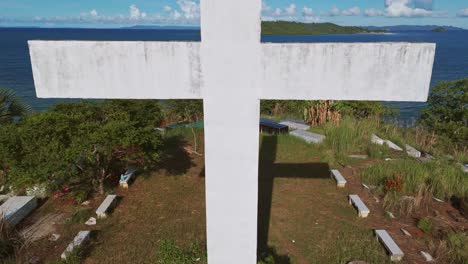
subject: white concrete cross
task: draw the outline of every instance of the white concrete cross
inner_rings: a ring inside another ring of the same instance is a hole
[[[260,42],[261,0],[201,0],[201,42],[148,42],[54,41],[29,41],[34,78],[38,97],[49,98],[75,98],[204,99],[207,229],[208,263],[256,263],[259,124],[259,99],[298,99],[302,100],[321,99],[346,100],[423,101],[427,99],[436,45],[425,43],[412,44],[408,43],[315,43],[273,44]]]

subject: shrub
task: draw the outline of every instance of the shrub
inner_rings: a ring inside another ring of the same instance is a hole
[[[468,235],[465,233],[451,233],[447,235],[447,240],[449,244],[450,256],[451,260],[456,263],[468,263]]]
[[[385,186],[384,188],[386,192],[396,191],[397,192],[401,192],[403,189],[404,183],[404,179],[398,175],[394,175],[394,176],[385,179]]]
[[[428,100],[428,106],[422,113],[419,122],[431,130],[439,134],[448,136],[450,138],[455,142],[463,146],[468,145],[468,110],[467,106],[468,98],[468,78],[455,81],[443,82],[438,83],[432,90]]]
[[[417,227],[423,231],[423,232],[427,234],[431,234],[433,229],[433,225],[432,221],[428,218],[425,217],[425,218],[420,219],[418,222]]]

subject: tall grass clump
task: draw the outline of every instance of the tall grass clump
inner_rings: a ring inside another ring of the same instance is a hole
[[[21,252],[25,243],[24,242],[16,231],[12,228],[4,221],[0,219],[0,263],[21,263]]]
[[[361,153],[366,151],[370,144],[369,141],[371,134],[376,132],[380,123],[376,120],[372,119],[363,119],[359,120],[349,117],[345,117],[339,124],[331,123],[325,124],[324,129],[326,137],[324,144],[324,147],[332,150],[338,156],[353,153]]]
[[[403,207],[417,207],[407,210],[408,213],[422,205],[434,196],[440,199],[448,199],[453,196],[460,197],[466,197],[468,194],[468,179],[460,169],[444,160],[437,160],[432,162],[424,163],[411,159],[404,159],[395,161],[375,164],[363,170],[360,175],[364,183],[376,186],[376,191],[385,196],[384,201],[387,207],[396,207],[400,209]],[[398,176],[402,179],[401,190],[394,191],[389,191],[387,187],[389,180]]]

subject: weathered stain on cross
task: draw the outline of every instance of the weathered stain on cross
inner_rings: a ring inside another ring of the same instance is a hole
[[[29,45],[37,97],[50,98],[71,98],[204,99],[207,229],[208,262],[213,263],[256,263],[258,170],[259,133],[258,128],[260,99],[298,99],[303,100],[322,99],[345,100],[423,101],[427,99],[436,45],[428,43],[309,43],[273,44],[260,42],[261,12],[261,0],[201,0],[201,42],[110,42],[88,41],[30,41]]]

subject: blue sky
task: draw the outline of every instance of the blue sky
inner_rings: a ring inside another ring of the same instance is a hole
[[[199,25],[200,12],[198,0],[65,0],[0,0],[0,26],[31,26],[54,27],[116,27],[134,25]],[[331,22],[343,25],[394,25],[403,24],[424,25],[428,24],[457,26],[468,29],[468,0],[306,0],[263,0],[262,20],[289,20],[311,22]]]

